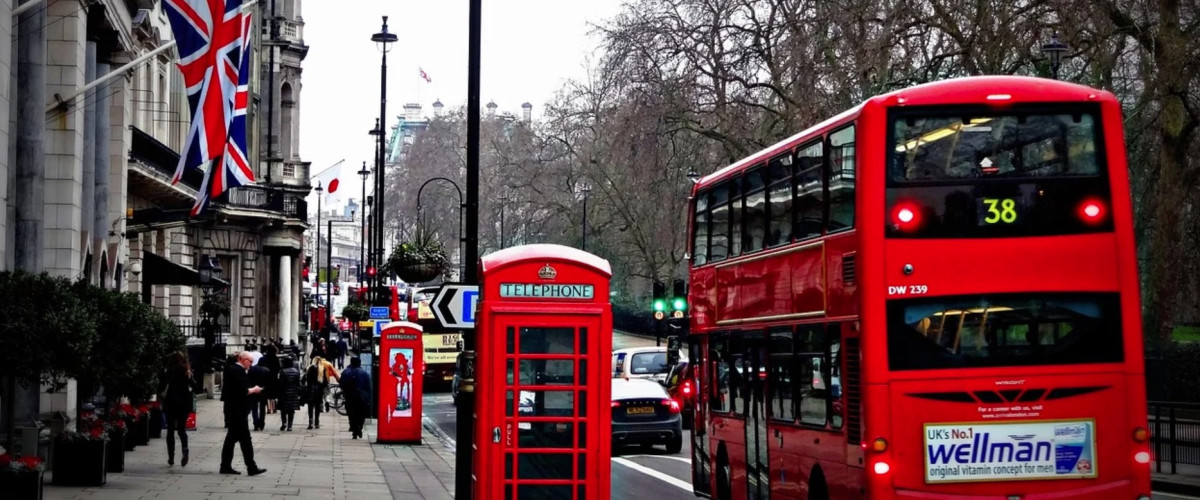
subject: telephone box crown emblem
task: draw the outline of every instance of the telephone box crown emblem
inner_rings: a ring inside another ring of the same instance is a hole
[[[557,275],[557,271],[552,267],[548,264],[547,264],[539,270],[538,273],[539,278],[549,280],[555,279]]]

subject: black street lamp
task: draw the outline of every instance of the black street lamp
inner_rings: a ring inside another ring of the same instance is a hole
[[[1059,77],[1059,70],[1063,56],[1069,51],[1069,46],[1060,42],[1057,32],[1053,33],[1049,42],[1041,46],[1041,52],[1047,56],[1049,60],[1052,78],[1057,80]]]
[[[581,188],[583,196],[583,219],[582,242],[582,250],[587,251],[588,220],[587,204],[591,189],[590,184],[586,182],[584,182]]]
[[[317,222],[316,247],[313,255],[316,262],[316,281],[317,289],[315,295],[319,302],[320,292],[319,288],[321,281],[321,265],[320,260],[321,256],[320,252],[321,246],[321,228],[322,196],[323,190],[320,180],[314,189],[317,194]],[[326,316],[328,316],[330,306],[326,303]],[[321,325],[312,325],[319,329]]]
[[[698,183],[701,177],[699,173],[698,173],[694,167],[690,168],[686,175],[686,177],[694,184]]]
[[[362,286],[365,274],[364,265],[364,259],[367,224],[366,195],[366,181],[370,175],[370,171],[367,167],[365,160],[362,169],[357,173],[362,179],[362,196],[360,199],[360,203],[364,204],[362,211],[362,224],[359,225],[360,247],[360,258],[358,264],[357,278],[360,286]]]
[[[459,203],[459,210],[458,233],[460,246],[458,258],[459,262],[459,278],[460,282],[464,276],[463,246],[465,245],[465,238],[463,232],[463,213],[465,206],[461,188],[453,180],[443,177],[435,177],[424,182],[420,187],[418,191],[416,211],[417,213],[417,221],[419,225],[423,223],[421,212],[422,207],[421,202],[421,195],[425,187],[432,182],[440,180],[447,182],[454,186],[458,195]]]
[[[509,199],[507,194],[502,194],[497,198],[500,205],[500,236],[499,249],[504,249],[506,245],[505,217],[506,213],[506,206]]]
[[[372,36],[371,40],[376,43],[382,55],[381,64],[381,88],[379,122],[375,130],[378,131],[378,149],[376,163],[375,193],[378,205],[373,211],[375,218],[376,232],[375,237],[376,245],[374,249],[375,255],[373,261],[377,268],[383,261],[383,217],[385,204],[384,199],[385,159],[386,155],[385,136],[383,130],[386,124],[387,90],[387,54],[390,49],[389,45],[399,40],[396,34],[389,32],[387,22],[389,16],[382,16],[382,30]],[[377,273],[375,280],[382,286],[381,276]]]

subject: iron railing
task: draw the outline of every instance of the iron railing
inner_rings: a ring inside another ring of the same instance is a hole
[[[1169,473],[1177,474],[1179,465],[1200,465],[1200,403],[1192,403],[1153,401],[1148,403],[1149,415],[1150,439],[1156,463],[1156,472],[1162,473],[1164,465],[1169,466]]]

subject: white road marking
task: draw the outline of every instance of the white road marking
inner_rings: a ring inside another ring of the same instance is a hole
[[[664,455],[638,454],[633,455],[622,455],[622,457],[627,458],[658,458],[665,459],[674,460],[689,464],[691,463],[690,459],[688,458],[676,456]]]
[[[1162,500],[1171,500],[1175,499],[1186,500],[1195,500],[1200,497],[1187,496],[1176,494],[1154,491],[1154,498]]]
[[[632,469],[636,471],[663,481],[667,483],[678,487],[689,492],[694,491],[690,483],[647,467],[641,465],[627,459],[619,457],[613,457],[612,461]]]

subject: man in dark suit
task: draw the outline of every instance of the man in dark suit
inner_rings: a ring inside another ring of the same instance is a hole
[[[247,373],[253,362],[253,356],[247,352],[239,352],[236,363],[228,365],[224,372],[222,391],[222,398],[227,431],[221,456],[220,474],[240,474],[240,472],[232,468],[232,462],[235,442],[240,446],[249,477],[265,473],[266,469],[258,467],[254,461],[250,429],[247,419],[250,408],[250,396],[261,393],[263,388],[259,386],[251,386]]]
[[[352,439],[357,439],[363,437],[363,429],[369,410],[371,399],[371,385],[370,374],[361,367],[361,359],[353,356],[350,361],[351,366],[342,373],[340,383],[349,419],[349,426],[352,433]]]

